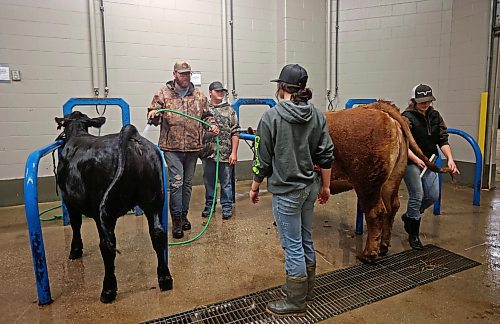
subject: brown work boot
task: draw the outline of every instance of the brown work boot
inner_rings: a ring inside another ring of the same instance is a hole
[[[172,214],[172,235],[174,239],[178,239],[182,238],[184,234],[183,233],[181,216],[173,216]]]
[[[183,212],[181,217],[182,229],[183,230],[188,231],[186,230],[191,230],[191,224],[188,219],[187,216],[188,212]]]

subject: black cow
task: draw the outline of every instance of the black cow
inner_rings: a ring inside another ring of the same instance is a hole
[[[88,127],[101,127],[105,122],[105,117],[91,118],[80,112],[76,111],[61,118],[55,118],[59,128],[65,127],[59,138],[65,141],[57,169],[57,182],[68,210],[73,234],[69,259],[76,259],[82,256],[83,245],[81,235],[82,214],[95,220],[99,235],[101,254],[104,262],[105,272],[100,300],[104,303],[112,302],[116,298],[117,290],[114,261],[116,256],[116,238],[114,232],[117,219],[138,204],[144,211],[148,221],[150,237],[158,260],[157,272],[159,286],[162,291],[172,289],[172,279],[164,257],[164,251],[167,240],[161,224],[161,218],[164,201],[164,191],[162,177],[162,162],[160,153],[153,143],[142,137],[134,126],[128,124],[122,128],[120,133],[97,137],[88,133]]]

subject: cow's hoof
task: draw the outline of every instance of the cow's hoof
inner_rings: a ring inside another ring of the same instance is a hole
[[[357,258],[362,262],[366,264],[372,264],[372,265],[376,263],[376,256],[372,256],[358,255]]]
[[[382,245],[381,245],[379,250],[379,254],[377,255],[382,256],[386,256],[388,252],[389,248],[388,246]]]
[[[100,301],[103,303],[110,303],[114,301],[115,300],[117,295],[117,291],[115,290],[105,290],[107,291],[102,291],[100,298]]]
[[[171,276],[167,276],[159,278],[158,283],[159,281],[159,286],[161,291],[172,290],[173,286],[173,280]]]
[[[70,251],[69,258],[71,260],[73,260],[81,258],[83,254],[83,250],[81,249],[75,249]]]

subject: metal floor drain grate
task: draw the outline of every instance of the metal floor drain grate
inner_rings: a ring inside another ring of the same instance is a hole
[[[309,305],[305,317],[288,317],[278,318],[268,314],[265,310],[267,302],[278,299],[282,297],[279,286],[244,296],[178,313],[161,318],[145,322],[146,323],[212,323],[216,324],[237,323],[245,324],[252,323],[315,323],[353,309],[400,293],[411,289],[419,285],[425,284],[481,264],[474,261],[433,245],[426,245],[423,251],[408,250],[379,260],[376,265],[368,265],[362,264],[338,270],[317,276],[315,291],[316,297],[313,303]]]

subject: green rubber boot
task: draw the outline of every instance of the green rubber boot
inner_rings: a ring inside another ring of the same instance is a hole
[[[273,301],[267,304],[266,310],[270,313],[277,316],[304,316],[306,312],[306,298],[308,291],[308,277],[293,277],[287,276],[286,279],[285,290],[286,298],[277,301]]]

